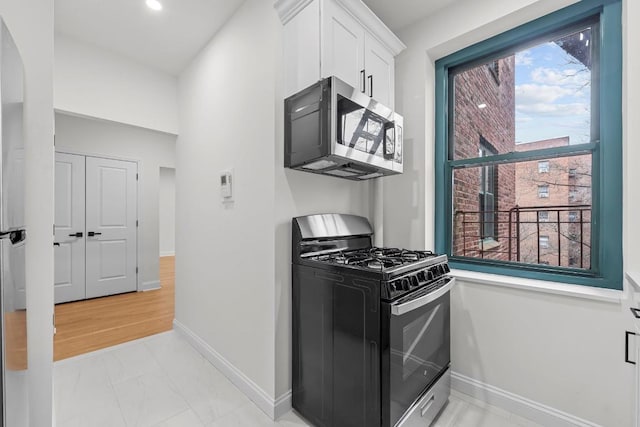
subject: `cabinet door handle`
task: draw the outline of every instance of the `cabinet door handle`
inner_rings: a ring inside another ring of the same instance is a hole
[[[373,97],[373,75],[369,75],[368,77],[369,83],[369,96],[372,97]]]
[[[95,232],[91,231],[87,233],[89,237],[93,237],[98,235],[102,235],[102,233],[100,232]]]
[[[636,318],[640,319],[640,310],[639,308],[635,308],[631,307],[630,310],[634,316]]]
[[[83,237],[83,232],[79,232],[75,233],[69,234],[70,237],[75,237],[79,238]]]
[[[365,85],[365,69],[362,69],[360,72],[360,89],[362,93],[365,93],[366,90]]]
[[[636,333],[628,331],[625,331],[625,362],[631,364],[635,365],[637,363],[635,362],[630,360],[629,357],[629,336],[632,335],[636,336]]]

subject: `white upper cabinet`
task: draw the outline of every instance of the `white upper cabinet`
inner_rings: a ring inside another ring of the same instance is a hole
[[[325,11],[322,15],[322,29],[321,50],[322,54],[321,61],[321,77],[336,76],[355,88],[362,88],[365,63],[364,59],[365,55],[364,47],[365,39],[365,30],[350,14],[330,1],[326,1],[323,6]]]
[[[394,57],[406,47],[360,0],[277,0],[275,6],[284,25],[284,58],[285,98],[315,83],[320,79],[334,75],[341,79],[355,88],[389,107],[394,108]]]
[[[394,57],[388,50],[371,35],[365,34],[365,49],[364,53],[366,68],[365,89],[365,93],[374,98],[385,105],[393,107],[394,101],[393,97],[394,93]]]

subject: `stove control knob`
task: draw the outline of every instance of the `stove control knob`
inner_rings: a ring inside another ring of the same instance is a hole
[[[443,269],[445,274],[450,273],[450,271],[451,271],[449,266],[447,265],[449,264],[443,264]]]
[[[403,278],[401,282],[401,289],[404,290],[409,290],[410,288],[410,280],[407,278]]]

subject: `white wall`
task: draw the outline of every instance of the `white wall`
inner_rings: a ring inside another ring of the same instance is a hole
[[[53,334],[52,324],[53,306],[53,241],[51,224],[54,213],[53,206],[53,43],[53,0],[0,0],[0,12],[16,42],[25,67],[25,90],[24,131],[26,160],[25,164],[26,182],[25,194],[26,224],[28,236],[26,256],[27,335],[28,357],[28,388],[29,426],[45,427],[52,425],[52,380]]]
[[[452,367],[455,372],[604,426],[631,426],[631,408],[632,366],[624,363],[624,330],[628,315],[623,304],[615,304],[460,281],[452,294]],[[463,0],[400,32],[399,36],[408,47],[396,61],[396,108],[405,118],[405,136],[416,159],[407,174],[385,180],[385,244],[432,248],[434,241],[433,203],[434,199],[434,62],[441,57],[569,4],[574,1],[522,0],[508,2],[493,0],[481,2]],[[638,82],[632,80],[631,64],[637,64],[638,54],[626,47],[624,72],[626,85],[625,117],[637,116]],[[639,268],[638,249],[630,249],[640,237],[640,227],[625,220],[625,263]],[[625,219],[640,208],[638,198],[632,196],[629,184],[640,179],[640,172],[627,169],[625,175]],[[640,154],[629,136],[640,134],[638,125],[625,120],[625,149],[627,165],[636,164]],[[627,40],[638,40],[638,30],[629,25],[638,21],[640,8],[633,0],[626,0],[625,32]],[[409,213],[396,206],[411,206]],[[418,191],[405,191],[416,186]]]
[[[141,219],[139,244],[142,244],[141,276],[143,289],[159,287],[159,213],[160,171],[161,167],[175,167],[175,136],[168,134],[118,123],[72,116],[58,113],[55,115],[56,141],[56,149],[61,151],[68,150],[81,153],[135,160],[139,160],[139,190],[141,194],[139,210]]]
[[[109,120],[174,134],[178,134],[177,89],[177,81],[176,77],[135,62],[125,57],[74,38],[55,33],[55,44],[54,106],[56,110]]]
[[[159,250],[160,256],[170,256],[175,255],[175,169],[162,167],[160,169],[159,196]]]
[[[203,340],[259,388],[272,404],[290,390],[290,319],[291,307],[290,284],[291,220],[292,216],[334,211],[368,215],[368,185],[283,169],[282,27],[271,1],[248,0],[179,78],[180,134],[177,145],[176,212],[179,231],[176,237],[176,320]],[[231,167],[235,170],[235,203],[226,207],[220,202],[218,172]]]
[[[274,102],[275,60],[273,56],[278,40],[270,2],[250,0],[243,4],[235,14],[179,77],[179,106],[181,131],[177,143],[176,216],[178,231],[176,238],[176,320],[188,328],[252,381],[270,397],[274,392],[274,229],[274,151],[275,119]],[[220,201],[219,173],[226,168],[234,168],[234,204],[225,206]]]

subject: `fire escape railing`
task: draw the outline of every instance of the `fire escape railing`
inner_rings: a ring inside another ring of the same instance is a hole
[[[558,205],[554,206],[517,206],[505,211],[456,211],[454,223],[454,247],[453,254],[467,257],[500,259],[504,260],[542,264],[547,263],[542,258],[549,259],[552,254],[557,256],[557,266],[568,264],[573,267],[590,268],[590,239],[591,205]],[[535,237],[535,254],[533,258],[529,252],[524,258],[521,250],[525,239],[530,250],[530,240]],[[575,256],[571,256],[570,250],[578,248]],[[562,243],[564,239],[571,246],[564,248]],[[544,249],[553,249],[554,253],[545,253]],[[563,264],[563,255],[567,256],[568,262]],[[545,237],[544,245],[541,245],[541,236]],[[547,235],[541,234],[541,228]],[[588,250],[586,258],[584,253]]]

